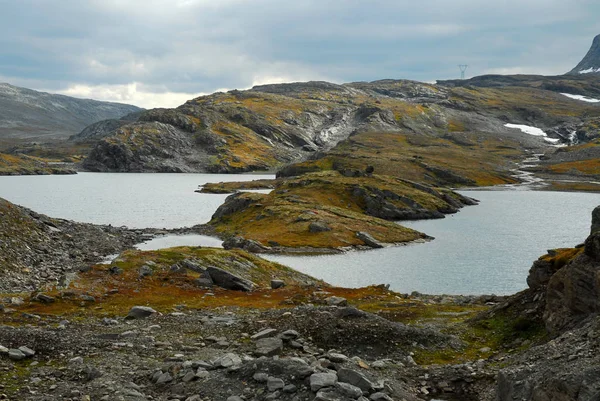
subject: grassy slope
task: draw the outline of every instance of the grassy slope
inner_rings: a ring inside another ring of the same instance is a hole
[[[449,183],[447,179],[426,168],[430,166],[450,171],[478,186],[488,186],[515,182],[508,171],[507,166],[513,161],[520,160],[523,156],[518,144],[508,139],[499,139],[484,135],[464,133],[450,133],[442,138],[393,133],[379,133],[372,132],[358,134],[341,143],[321,159],[300,163],[295,166],[298,170],[315,171],[333,169],[352,169],[363,170],[369,165],[374,167],[377,174],[389,175],[417,181],[443,185]],[[459,182],[452,184],[460,186]]]

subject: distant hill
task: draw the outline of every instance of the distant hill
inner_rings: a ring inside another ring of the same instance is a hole
[[[578,65],[574,69],[567,73],[567,75],[588,75],[586,74],[600,75],[600,35],[597,35],[594,39],[591,47],[588,52]]]
[[[86,126],[105,119],[119,118],[130,113],[143,110],[135,106],[124,104],[98,101],[86,99],[80,99],[62,95],[51,94],[14,86],[6,83],[0,83],[0,138],[7,139],[63,139],[78,133]]]

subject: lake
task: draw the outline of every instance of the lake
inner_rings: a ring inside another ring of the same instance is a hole
[[[374,251],[351,252],[345,255],[332,255],[305,257],[266,256],[270,260],[279,262],[337,285],[352,287],[374,284],[390,284],[392,289],[403,292],[417,291],[432,294],[511,294],[526,288],[526,277],[532,262],[551,248],[571,247],[583,242],[589,233],[591,222],[591,210],[600,204],[600,198],[597,194],[535,191],[459,191],[463,194],[481,200],[480,205],[463,208],[458,214],[449,215],[444,219],[403,222],[402,224],[435,237],[432,242],[395,247]]]
[[[510,294],[526,288],[526,276],[532,262],[551,248],[570,247],[582,242],[589,233],[591,212],[600,202],[598,194],[532,191],[492,191],[474,190],[460,192],[480,200],[480,205],[465,208],[455,215],[448,215],[445,219],[403,222],[403,224],[437,238],[431,242],[367,251],[359,251],[338,255],[314,256],[294,256],[266,255],[267,259],[277,261],[336,285],[354,287],[376,284],[390,284],[392,289],[403,292],[416,291],[433,294]],[[174,228],[207,222],[227,195],[199,194],[193,191],[206,182],[249,180],[273,176],[265,175],[154,174],[80,173],[72,176],[18,176],[0,177],[0,197],[50,216],[100,224],[124,225],[137,228],[147,227]],[[140,246],[145,249],[186,244],[216,246],[220,241],[202,236],[186,236],[181,238],[165,237]]]
[[[214,212],[224,201],[227,195],[219,194],[201,194],[193,192],[200,186],[208,182],[250,181],[256,179],[274,178],[273,174],[167,174],[105,173],[81,173],[74,175],[28,176],[0,176],[0,197],[33,210],[53,217],[97,224],[109,224],[134,228],[171,228],[186,227],[208,222]]]

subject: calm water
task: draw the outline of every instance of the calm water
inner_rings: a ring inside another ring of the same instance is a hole
[[[385,283],[390,284],[392,289],[403,292],[418,291],[433,294],[511,294],[526,288],[526,276],[532,262],[551,248],[570,247],[582,242],[589,233],[592,209],[600,204],[600,196],[592,194],[527,191],[467,191],[463,194],[482,200],[480,205],[464,208],[458,213],[439,220],[408,222],[402,224],[436,237],[434,241],[423,244],[417,244],[374,251],[352,252],[348,254],[306,257],[266,256],[270,260],[277,261],[333,284],[351,287]]]
[[[146,174],[112,173],[80,173],[76,175],[56,176],[0,176],[0,197],[52,217],[64,218],[76,221],[103,224],[123,225],[133,228],[169,228],[184,227],[207,222],[218,206],[222,204],[227,195],[200,194],[193,191],[206,182],[247,181],[263,178],[274,178],[274,175],[257,175],[243,174],[233,175],[211,174]]]
[[[589,232],[591,210],[600,203],[600,196],[593,194],[528,191],[465,191],[465,195],[481,199],[481,205],[462,209],[459,213],[440,220],[410,222],[402,223],[437,238],[428,243],[337,255],[305,257],[265,256],[271,260],[277,261],[336,285],[355,287],[388,282],[394,290],[405,292],[417,291],[435,294],[511,294],[526,287],[525,279],[532,262],[551,248],[572,246],[583,241]],[[242,175],[171,174],[121,174],[84,173],[73,176],[34,176],[0,177],[0,197],[52,216],[86,222],[141,227],[173,228],[206,222],[227,196],[193,193],[197,186],[207,182],[249,180],[266,176]],[[139,246],[144,249],[184,245],[219,246],[219,240],[203,236],[166,236]]]

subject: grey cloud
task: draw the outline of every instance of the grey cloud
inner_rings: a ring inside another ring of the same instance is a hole
[[[565,72],[582,57],[595,34],[600,33],[600,4],[594,1],[520,0],[489,2],[478,0],[425,0],[418,2],[403,0],[351,0],[282,2],[278,0],[144,0],[98,0],[86,1],[64,0],[0,0],[0,47],[0,76],[14,83],[39,83],[49,89],[64,89],[73,84],[98,85],[121,85],[137,82],[143,87],[166,92],[210,92],[220,88],[246,88],[258,79],[270,78],[304,79],[327,79],[339,82],[393,78],[428,80],[457,77],[457,64],[469,64],[469,74],[479,74],[496,69],[524,68],[553,73]]]

